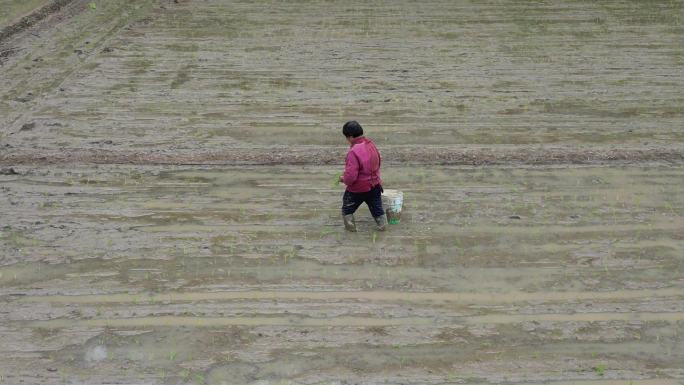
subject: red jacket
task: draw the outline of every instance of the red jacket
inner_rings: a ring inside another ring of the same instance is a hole
[[[355,138],[346,157],[345,171],[343,177],[343,181],[349,192],[365,192],[370,191],[372,187],[382,184],[380,173],[381,157],[373,141],[362,136],[362,137]]]

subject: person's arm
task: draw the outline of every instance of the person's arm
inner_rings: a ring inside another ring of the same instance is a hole
[[[342,178],[343,183],[348,186],[352,185],[358,177],[359,167],[359,162],[357,157],[354,153],[350,151],[347,155],[345,167],[345,171]]]

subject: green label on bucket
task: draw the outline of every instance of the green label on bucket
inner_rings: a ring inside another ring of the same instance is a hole
[[[401,221],[400,220],[396,218],[391,218],[393,219],[389,219],[388,222],[390,224],[397,224]]]

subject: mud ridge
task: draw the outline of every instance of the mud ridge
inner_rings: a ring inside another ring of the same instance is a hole
[[[284,326],[317,327],[350,326],[356,327],[389,326],[406,326],[437,325],[446,321],[427,317],[416,317],[382,318],[346,316],[319,318],[314,318],[291,316],[209,317],[187,316],[163,316],[125,318],[93,319],[68,319],[60,318],[45,320],[31,321],[30,325],[34,327],[61,328],[78,326],[101,327],[139,327],[162,326],[212,327],[223,326]],[[618,313],[604,313],[542,314],[517,314],[513,315],[505,314],[498,314],[467,317],[463,317],[457,320],[469,324],[517,324],[527,322],[606,322],[611,321],[670,322],[675,323],[684,320],[684,313],[675,312],[653,313],[636,313],[632,312]]]
[[[482,303],[492,304],[531,301],[537,302],[579,300],[619,300],[684,295],[684,291],[676,288],[671,289],[594,292],[547,292],[543,293],[509,292],[505,294],[497,293],[460,293],[438,292],[374,291],[233,291],[209,292],[174,293],[151,295],[118,294],[98,295],[68,295],[32,296],[19,298],[23,302],[68,303],[141,303],[146,302],[153,303],[157,302],[210,301],[256,299],[283,300],[344,300],[383,301],[398,301],[424,303],[432,301],[449,302]]]
[[[73,2],[75,0],[55,0],[50,4],[46,5],[34,11],[17,22],[0,30],[0,43],[12,36],[31,27],[44,19],[50,15],[60,10],[67,5]]]
[[[398,146],[387,146],[382,148],[383,161],[398,164],[478,165],[518,164],[523,165],[582,164],[598,164],[660,162],[680,163],[684,162],[684,149],[679,147],[585,148],[553,147],[544,146],[534,147],[494,146],[477,148],[425,146],[418,147]],[[216,151],[141,151],[81,149],[67,149],[51,152],[31,152],[19,151],[6,153],[0,156],[0,165],[81,163],[86,164],[161,164],[224,165],[243,164],[256,165],[307,164],[315,165],[340,163],[347,149],[340,147],[282,147],[238,148]]]

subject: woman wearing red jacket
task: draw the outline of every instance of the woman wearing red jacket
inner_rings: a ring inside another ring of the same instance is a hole
[[[386,225],[386,219],[382,204],[381,195],[383,191],[380,174],[381,158],[378,150],[373,141],[363,136],[363,129],[357,121],[349,121],[343,125],[343,133],[350,145],[350,149],[347,154],[344,174],[340,176],[340,181],[347,186],[343,197],[342,212],[345,228],[349,231],[356,232],[356,227],[353,214],[363,202],[367,204],[379,230],[384,232]]]

